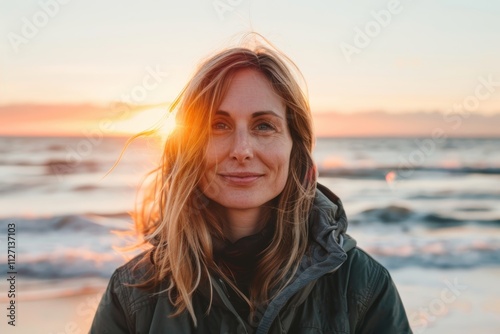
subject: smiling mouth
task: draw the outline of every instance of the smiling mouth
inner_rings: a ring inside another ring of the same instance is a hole
[[[243,185],[250,184],[258,179],[263,176],[265,175],[263,174],[251,173],[221,173],[223,174],[219,174],[223,179],[230,183],[239,185]]]

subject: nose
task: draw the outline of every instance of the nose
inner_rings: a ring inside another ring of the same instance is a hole
[[[245,130],[241,130],[234,133],[233,143],[230,154],[231,159],[233,159],[241,163],[253,158],[253,150],[250,135]]]

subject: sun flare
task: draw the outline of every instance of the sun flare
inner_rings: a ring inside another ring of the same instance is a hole
[[[122,134],[136,134],[140,132],[154,130],[157,135],[162,138],[167,138],[176,127],[175,114],[174,112],[169,112],[165,107],[156,107],[139,111],[130,118],[118,121],[115,124],[115,132]]]

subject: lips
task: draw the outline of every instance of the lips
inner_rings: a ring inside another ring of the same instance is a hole
[[[247,185],[252,183],[265,175],[260,173],[246,172],[233,172],[231,173],[219,173],[219,174],[223,179],[231,184],[240,185]]]

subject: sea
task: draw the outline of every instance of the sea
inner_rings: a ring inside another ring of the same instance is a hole
[[[500,138],[317,138],[314,154],[320,181],[342,199],[349,221],[348,233],[357,240],[357,245],[393,272],[407,268],[425,271],[429,269],[444,271],[452,269],[500,268]],[[114,270],[141,250],[123,251],[123,247],[133,244],[134,239],[126,234],[133,226],[130,213],[134,208],[138,186],[144,181],[144,176],[160,159],[161,141],[154,138],[144,138],[133,141],[125,150],[126,137],[0,137],[0,229],[1,251],[0,278],[4,281],[8,271],[13,268],[21,281],[34,283],[24,291],[24,298],[44,298],[48,295],[75,292],[107,281]],[[7,238],[9,234],[15,241],[15,263],[9,270],[7,258]]]

